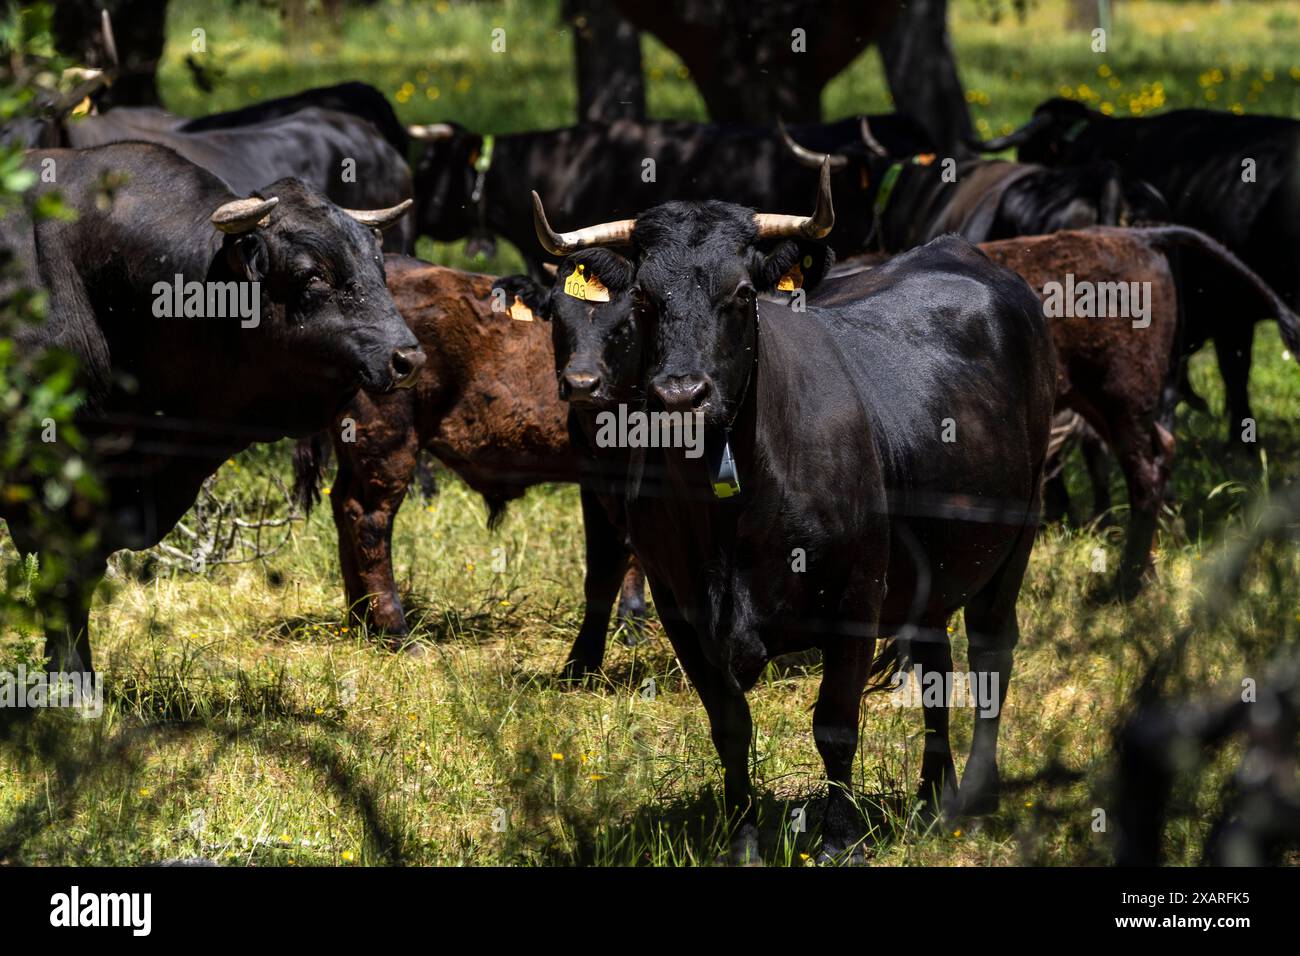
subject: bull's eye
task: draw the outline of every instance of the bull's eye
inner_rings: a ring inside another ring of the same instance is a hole
[[[318,273],[310,273],[303,277],[300,281],[301,296],[308,299],[315,299],[325,296],[330,290],[329,284]]]

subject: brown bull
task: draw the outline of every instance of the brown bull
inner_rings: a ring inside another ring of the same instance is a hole
[[[405,496],[422,450],[428,450],[487,501],[490,527],[498,523],[507,503],[538,483],[578,481],[580,460],[571,452],[567,427],[568,406],[558,399],[549,324],[516,320],[492,309],[492,277],[447,269],[402,256],[386,256],[387,283],[397,308],[430,357],[413,387],[399,395],[361,396],[343,408],[329,434],[339,465],[331,496],[347,600],[353,620],[383,632],[396,643],[409,633],[393,574],[391,547],[393,520]],[[585,489],[582,494],[586,538],[585,617],[565,670],[567,676],[579,676],[600,666],[611,608],[623,582],[620,618],[638,624],[644,616],[643,580],[627,549],[624,533],[612,525],[603,509]],[[296,493],[305,506],[315,501],[324,455],[320,437],[300,443],[295,454]],[[355,440],[346,441],[348,419]]]

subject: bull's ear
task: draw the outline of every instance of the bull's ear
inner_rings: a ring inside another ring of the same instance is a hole
[[[269,253],[265,241],[259,233],[253,232],[229,238],[226,242],[225,249],[226,261],[232,273],[237,277],[246,281],[261,282],[269,271]]]
[[[512,275],[499,278],[493,283],[492,297],[504,302],[504,309],[508,311],[515,307],[517,299],[534,317],[550,321],[550,310],[551,288],[542,285],[527,275]]]
[[[830,248],[819,242],[786,240],[760,259],[754,275],[755,283],[761,293],[813,288],[820,282],[834,262],[834,253]]]

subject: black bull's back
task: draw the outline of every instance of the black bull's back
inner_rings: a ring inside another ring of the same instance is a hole
[[[273,116],[249,125],[190,130],[167,125],[164,114],[145,110],[113,111],[68,124],[69,145],[79,149],[119,142],[142,141],[168,147],[187,160],[217,175],[236,194],[247,195],[281,178],[295,177],[311,184],[342,208],[368,209],[393,207],[412,195],[411,175],[403,156],[386,141],[369,122],[349,114],[310,106],[288,116]],[[383,237],[386,250],[394,252],[408,251],[413,243],[413,224],[409,216]]]
[[[751,398],[737,420],[732,441],[742,489],[734,522],[706,504],[684,503],[681,488],[659,485],[664,460],[649,459],[642,493],[629,514],[634,539],[659,599],[664,588],[702,635],[712,632],[719,644],[705,650],[717,665],[726,664],[741,687],[750,685],[772,655],[833,640],[897,634],[908,625],[938,629],[1022,549],[1038,520],[1038,487],[1046,450],[1056,379],[1054,348],[1038,300],[1022,280],[958,239],[943,238],[872,271],[822,283],[802,313],[767,300],[760,305],[759,356]],[[720,540],[727,542],[756,602],[762,648],[729,646],[729,615],[744,611],[718,601],[713,573]],[[856,569],[877,563],[887,551],[887,589],[879,629],[843,603]],[[707,488],[702,463],[686,463],[688,487]],[[806,573],[791,573],[794,547],[806,554]]]
[[[889,589],[881,619],[881,634],[895,633],[906,624],[940,623],[982,588],[1013,552],[1025,528],[1038,524],[1038,492],[1055,392],[1055,350],[1038,299],[1017,275],[993,264],[967,244],[950,238],[937,240],[878,269],[826,282],[809,298],[809,314],[819,318],[841,357],[863,405],[882,472],[890,523]]]

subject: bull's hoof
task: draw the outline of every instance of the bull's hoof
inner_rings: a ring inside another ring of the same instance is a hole
[[[428,646],[421,642],[408,640],[400,649],[400,653],[407,658],[411,660],[423,660],[429,656],[430,650]]]
[[[748,867],[763,867],[764,863],[760,854],[757,827],[753,824],[745,824],[732,834],[728,852],[717,861],[722,865]]]
[[[995,766],[984,769],[968,766],[959,789],[955,807],[957,816],[972,817],[992,815],[998,811],[1000,802],[1000,777]]]
[[[825,842],[816,859],[819,866],[853,867],[869,865],[869,858],[864,848],[860,843],[848,848],[842,845],[833,845]]]
[[[644,601],[630,606],[625,603],[620,603],[617,615],[618,639],[625,647],[636,647],[647,639],[646,631],[647,611]]]
[[[645,618],[641,617],[621,621],[618,630],[618,639],[623,646],[630,648],[636,647],[647,641]]]
[[[385,633],[382,638],[383,646],[393,653],[400,654],[416,659],[424,657],[427,653],[427,648],[423,643],[411,639],[408,633],[403,632],[399,634]]]
[[[1149,573],[1122,569],[1113,579],[1099,581],[1087,589],[1084,598],[1092,606],[1121,605],[1130,603],[1141,595]]]
[[[590,680],[599,670],[599,666],[592,666],[579,658],[569,657],[566,661],[559,675],[559,679],[573,687],[578,687],[588,684]]]
[[[944,816],[952,816],[957,808],[959,793],[955,769],[949,761],[942,776],[930,779],[923,777],[915,797],[913,819],[918,828],[927,829]]]

